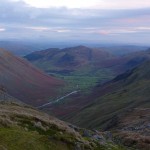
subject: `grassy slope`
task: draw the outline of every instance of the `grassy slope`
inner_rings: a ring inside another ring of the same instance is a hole
[[[35,150],[45,150],[50,149],[61,150],[59,149],[65,150],[69,150],[69,147],[67,145],[60,142],[55,141],[49,141],[46,137],[35,132],[26,132],[20,129],[19,131],[19,129],[1,128],[0,131],[0,146],[1,150],[5,149],[10,150],[28,150],[26,149]]]
[[[80,70],[77,71],[72,73],[69,75],[65,75],[53,74],[54,76],[63,80],[67,83],[67,86],[64,88],[61,89],[65,92],[64,93],[67,91],[70,91],[78,89],[79,90],[85,91],[95,86],[99,83],[101,83],[108,80],[113,78],[114,76],[114,74],[108,69],[100,69],[92,73],[92,70],[89,71],[80,69]]]
[[[1,102],[0,105],[0,149],[3,150],[39,150],[72,150],[76,149],[87,150],[110,150],[108,149],[117,150],[126,150],[120,146],[118,146],[111,142],[106,142],[103,145],[99,144],[99,140],[93,139],[89,137],[84,137],[82,134],[84,130],[85,129],[78,128],[72,125],[67,124],[55,118],[43,113],[36,110],[26,105],[21,105],[15,102]],[[92,135],[95,132],[89,131]]]

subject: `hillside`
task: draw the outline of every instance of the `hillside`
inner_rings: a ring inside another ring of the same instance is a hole
[[[90,73],[92,70],[94,66],[97,62],[101,63],[101,67],[106,59],[114,58],[112,57],[114,56],[109,53],[99,49],[99,50],[83,46],[76,46],[78,47],[73,47],[62,49],[53,48],[45,50],[34,52],[24,57],[30,61],[34,64],[48,73],[53,73],[65,75],[77,74],[84,75]],[[85,71],[86,72],[79,72],[79,70],[82,71],[83,67]],[[94,74],[94,69],[93,72]]]
[[[105,137],[106,134],[97,131],[92,131],[77,127],[66,123],[46,114],[38,111],[31,107],[27,105],[21,105],[15,102],[0,101],[0,149],[3,150],[40,150],[97,150],[127,150],[121,146],[117,145],[112,141],[107,140]]]
[[[86,121],[86,118],[88,119],[92,118],[92,120],[88,126],[89,127],[98,127],[107,125],[109,119],[110,119],[114,116],[124,112],[130,109],[139,107],[142,108],[146,108],[150,106],[149,100],[150,78],[150,70],[149,65],[150,67],[150,62],[147,62],[130,71],[118,76],[113,80],[101,86],[95,88],[95,92],[91,94],[95,95],[94,100],[92,103],[75,116],[73,118],[74,123],[76,123],[84,126],[88,125],[85,123],[89,120]],[[84,119],[79,120],[80,116],[82,119],[82,114],[86,116],[87,117]]]
[[[17,98],[26,103],[31,104],[35,106],[43,103],[48,101],[50,98],[54,97],[58,94],[58,90],[62,87],[64,86],[64,82],[53,77],[51,77],[45,74],[41,71],[30,64],[30,63],[23,59],[15,56],[9,52],[3,49],[0,49],[0,86],[4,88],[9,94],[16,98]]]

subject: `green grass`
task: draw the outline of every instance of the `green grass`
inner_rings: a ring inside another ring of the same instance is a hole
[[[75,143],[74,138],[69,136],[65,134],[63,134],[60,136],[56,135],[56,134],[53,136],[48,135],[40,134],[36,131],[28,131],[24,130],[21,128],[6,128],[2,127],[1,129],[0,127],[0,150],[41,150],[74,150],[74,145]],[[119,146],[111,143],[107,143],[109,144],[101,145],[101,147],[98,143],[97,146],[93,147],[93,150],[126,150],[121,146]],[[83,149],[81,150],[89,150],[89,147],[86,147],[86,145],[83,145]]]
[[[0,150],[73,150],[78,149],[77,146],[81,148],[81,150],[108,150],[112,148],[112,146],[117,148],[113,150],[123,150],[125,149],[120,149],[120,146],[118,146],[113,143],[107,143],[107,140],[106,142],[103,146],[99,144],[99,140],[96,140],[90,137],[85,139],[83,135],[83,130],[85,129],[77,128],[80,129],[76,131],[71,127],[70,127],[64,122],[60,121],[55,118],[49,116],[30,107],[25,107],[18,104],[17,105],[13,105],[10,103],[4,103],[0,104],[1,111],[0,112]],[[90,130],[91,134],[95,134],[92,130],[91,132]]]
[[[79,70],[70,74],[71,75],[64,75],[53,73],[53,77],[54,76],[63,80],[66,82],[66,86],[60,90],[60,96],[62,93],[62,95],[66,93],[71,92],[75,90],[80,90],[84,92],[86,92],[97,85],[98,84],[102,83],[106,81],[110,80],[114,77],[113,73],[109,70],[105,69],[100,69],[102,70],[92,71],[93,70],[88,71],[83,70]]]
[[[64,89],[62,89],[66,91],[81,90],[86,90],[90,88],[95,86],[98,82],[99,81],[99,77],[82,76],[61,76],[60,78],[66,81],[67,83],[67,87]]]
[[[127,149],[121,146],[115,145],[110,143],[105,146],[98,146],[97,149],[94,150],[127,150]],[[129,149],[128,148],[128,150],[129,150]]]
[[[6,150],[4,149],[11,150],[61,150],[68,150],[72,147],[69,147],[68,145],[58,141],[54,140],[49,140],[49,137],[47,136],[41,135],[36,132],[31,132],[22,130],[17,128],[18,129],[12,128],[0,128],[0,148]]]
[[[50,62],[48,61],[40,61],[42,62],[36,61],[32,63],[44,71],[48,74],[57,78],[59,78],[65,81],[66,82],[66,86],[60,90],[59,91],[58,97],[59,97],[74,90],[80,90],[86,92],[97,85],[97,83],[102,83],[109,80],[113,79],[115,76],[113,71],[109,68],[99,68],[98,66],[96,67],[94,63],[87,64],[79,67],[77,68],[72,68],[74,71],[67,74],[63,74],[60,72],[66,68],[63,67],[54,65],[55,63],[53,62],[54,58]],[[58,56],[60,57],[59,54]],[[58,59],[57,57],[56,60]],[[62,56],[62,53],[61,54]]]

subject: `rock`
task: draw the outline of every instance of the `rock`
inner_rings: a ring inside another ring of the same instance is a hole
[[[81,144],[77,142],[75,145],[75,150],[82,150],[81,145]]]
[[[110,131],[106,131],[105,134],[105,138],[110,141],[112,141],[113,137],[111,132]]]
[[[104,137],[99,135],[93,135],[92,139],[93,138],[95,140],[99,141],[100,140],[104,140]]]
[[[0,150],[7,150],[7,148],[6,148],[2,145],[0,145]]]
[[[28,128],[27,127],[23,128],[26,130],[24,131],[28,131]]]
[[[68,125],[68,126],[76,131],[79,131],[79,128],[71,124]]]
[[[61,136],[62,134],[63,136],[63,132],[59,132]]]
[[[83,132],[83,136],[86,137],[91,137],[92,136],[90,132],[91,131],[85,130]]]

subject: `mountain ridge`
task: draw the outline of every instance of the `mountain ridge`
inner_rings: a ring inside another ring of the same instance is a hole
[[[11,53],[3,49],[0,49],[0,66],[1,70],[0,75],[0,85],[4,86],[10,95],[11,95],[25,102],[35,105],[39,103],[43,103],[49,99],[51,98],[49,97],[55,96],[57,92],[57,88],[64,86],[64,82],[59,79],[54,78],[49,76],[35,67],[31,64],[25,60],[21,58],[15,56]]]

